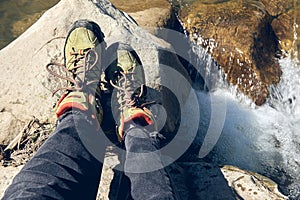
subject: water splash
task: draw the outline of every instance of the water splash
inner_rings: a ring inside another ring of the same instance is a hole
[[[207,134],[205,129],[210,120],[216,120],[203,117],[209,115],[209,95],[220,99],[225,99],[228,103],[226,108],[227,112],[226,118],[221,137],[211,153],[205,158],[219,164],[228,164],[237,166],[252,171],[260,173],[274,180],[279,186],[281,191],[291,199],[300,199],[300,193],[300,132],[300,66],[299,61],[296,56],[291,55],[279,60],[280,67],[283,72],[280,83],[276,86],[270,86],[270,96],[264,106],[258,107],[245,95],[238,91],[237,87],[229,84],[226,80],[226,76],[216,64],[211,56],[208,55],[210,49],[205,49],[196,45],[192,45],[192,51],[196,56],[198,75],[194,81],[204,80],[204,88],[209,88],[210,95],[202,91],[198,92],[199,103],[203,113],[201,120],[199,126],[202,127],[199,131],[199,135]],[[295,55],[297,55],[296,49],[294,51]]]
[[[225,79],[225,75],[221,69],[214,60],[210,54],[217,45],[213,40],[205,40],[202,38],[195,35],[195,37],[199,37],[197,39],[197,43],[192,43],[191,45],[190,60],[194,60],[193,63],[196,63],[196,66],[191,66],[190,70],[190,74],[192,74],[192,76],[193,81],[197,84],[198,83],[202,83],[202,81],[204,85],[202,87],[204,90],[213,91],[218,88],[224,87]],[[201,45],[205,43],[206,48],[203,48]],[[195,73],[197,74],[193,75]]]
[[[290,56],[280,60],[281,68],[283,72],[280,83],[276,86],[271,86],[270,88],[271,94],[270,98],[267,103],[272,107],[288,116],[292,118],[299,119],[300,109],[300,66],[297,58],[293,58]]]
[[[236,88],[232,86],[224,87],[224,83],[221,87],[216,88],[208,95],[203,92],[198,92],[199,103],[203,113],[202,117],[206,119],[201,119],[199,134],[206,134],[206,127],[210,120],[217,120],[215,119],[207,119],[207,114],[209,117],[209,96],[214,96],[219,99],[226,99],[227,103],[226,111],[227,113],[221,137],[211,153],[205,158],[221,165],[227,164],[237,166],[247,170],[257,172],[270,178],[276,182],[280,187],[281,191],[292,199],[296,199],[300,198],[300,176],[300,138],[299,129],[300,131],[299,101],[300,83],[299,85],[300,68],[296,61],[288,58],[280,60],[283,71],[283,77],[281,83],[276,87],[276,91],[280,98],[270,98],[266,104],[260,107],[253,107],[249,106],[248,101],[242,101],[244,95],[236,96]]]

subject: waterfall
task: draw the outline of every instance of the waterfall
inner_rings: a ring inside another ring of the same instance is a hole
[[[297,39],[298,35],[297,32],[298,24],[294,23],[294,35],[293,48],[290,53],[286,58],[280,59],[280,65],[283,72],[280,83],[276,86],[270,86],[271,95],[268,104],[273,107],[277,110],[282,112],[294,118],[299,119],[300,109],[300,104],[299,100],[300,96],[300,64],[297,56],[298,54],[298,50],[296,44]]]
[[[270,88],[271,94],[270,98],[267,103],[272,107],[290,117],[295,119],[299,118],[300,110],[300,104],[299,100],[300,96],[300,66],[298,63],[298,58],[287,57],[280,60],[280,65],[283,72],[280,83],[276,86],[271,86]]]
[[[234,165],[245,169],[260,173],[274,180],[279,186],[281,191],[292,199],[300,199],[300,193],[300,115],[300,67],[299,62],[296,56],[288,56],[279,60],[280,66],[283,73],[279,84],[275,86],[269,86],[270,96],[265,104],[260,107],[255,106],[251,100],[239,92],[236,87],[227,83],[225,75],[209,55],[209,50],[194,44],[192,46],[192,54],[196,56],[196,68],[198,73],[194,78],[194,82],[203,82],[203,90],[198,90],[197,94],[201,111],[201,117],[199,125],[198,140],[200,148],[208,145],[204,143],[208,137],[207,143],[211,145],[211,138],[215,139],[216,144],[211,152],[205,158],[211,161],[222,165],[225,164]],[[223,102],[221,109],[225,110],[226,116],[222,119],[212,116],[212,107]],[[212,122],[217,125],[219,123],[224,124],[221,134],[210,133],[209,129]],[[214,134],[213,137],[208,134]]]

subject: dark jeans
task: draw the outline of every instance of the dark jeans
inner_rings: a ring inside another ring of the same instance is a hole
[[[3,199],[95,199],[97,193],[105,150],[106,146],[99,133],[92,127],[84,114],[79,111],[69,111],[60,117],[60,122],[54,133],[43,145],[36,154],[23,168],[16,176],[11,184],[6,191]],[[125,138],[126,158],[124,170],[131,183],[131,193],[133,198],[138,200],[155,199],[175,199],[171,187],[169,178],[164,168],[158,168],[154,171],[149,168],[149,164],[155,162],[155,166],[162,165],[159,153],[155,152],[148,157],[147,152],[153,151],[157,150],[158,144],[156,133],[152,134],[140,128],[132,128],[127,133]],[[139,153],[143,152],[147,155],[135,156],[138,154],[130,153],[131,152]]]

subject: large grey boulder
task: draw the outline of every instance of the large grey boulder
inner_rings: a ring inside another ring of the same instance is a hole
[[[56,102],[58,97],[51,98],[51,90],[57,86],[57,85],[45,70],[45,66],[51,61],[55,61],[62,62],[64,41],[66,35],[73,22],[79,19],[88,19],[94,21],[99,24],[105,36],[105,41],[107,47],[116,42],[121,42],[130,44],[137,52],[144,66],[147,86],[153,89],[154,93],[149,95],[163,105],[167,102],[167,106],[166,110],[168,117],[164,127],[165,131],[170,132],[174,131],[179,120],[178,113],[179,113],[177,104],[181,102],[186,98],[188,91],[188,86],[184,84],[180,84],[180,86],[173,87],[172,92],[178,98],[175,100],[170,99],[168,94],[163,92],[161,85],[168,87],[168,85],[174,85],[173,80],[170,80],[170,70],[175,69],[186,77],[185,71],[175,55],[172,52],[171,46],[163,40],[157,38],[139,27],[127,14],[122,12],[117,9],[107,0],[100,1],[80,0],[61,0],[58,4],[48,11],[33,25],[23,34],[17,39],[5,48],[0,51],[0,67],[2,71],[0,75],[0,83],[1,87],[0,94],[0,144],[6,144],[20,132],[25,124],[30,120],[33,115],[41,120],[55,121],[52,106]],[[164,66],[160,65],[162,58]]]

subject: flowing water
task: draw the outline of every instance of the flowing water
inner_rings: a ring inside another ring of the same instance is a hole
[[[270,87],[271,95],[266,104],[260,107],[256,107],[248,98],[238,92],[236,88],[225,83],[222,72],[214,65],[211,59],[204,50],[194,45],[193,53],[198,55],[198,66],[204,66],[201,73],[205,81],[207,87],[211,89],[209,93],[202,91],[197,92],[200,107],[202,108],[199,127],[206,127],[199,130],[200,134],[205,135],[208,129],[209,123],[219,123],[212,115],[213,109],[209,110],[208,107],[214,107],[223,110],[224,117],[220,122],[222,126],[221,133],[216,145],[211,152],[206,158],[221,164],[229,164],[254,171],[270,177],[279,184],[282,191],[286,194],[293,198],[299,198],[300,192],[300,84],[300,65],[296,56],[292,57],[288,57],[280,59],[280,64],[283,74],[279,85]],[[21,33],[20,26],[33,17],[38,18],[37,13],[40,13],[54,5],[58,0],[45,1],[31,0],[0,0],[0,48],[4,47]],[[227,0],[197,0],[206,3],[219,3],[224,2]],[[196,0],[189,0],[181,1],[175,0],[182,5],[189,4]],[[295,40],[298,34],[295,31]],[[223,113],[219,111],[219,116]]]
[[[280,66],[283,73],[280,83],[276,86],[271,86],[269,89],[271,94],[266,103],[262,106],[258,107],[249,99],[244,95],[237,91],[236,87],[228,84],[224,79],[224,74],[213,62],[206,50],[196,45],[192,45],[193,54],[197,57],[197,66],[201,76],[198,80],[204,79],[205,87],[209,88],[210,92],[200,91],[197,92],[202,115],[199,126],[200,127],[199,134],[204,136],[198,142],[204,141],[200,151],[199,156],[220,164],[225,164],[234,165],[242,168],[260,173],[270,178],[279,184],[281,191],[292,199],[300,199],[300,89],[300,65],[297,56],[297,50],[296,45],[292,53],[287,57],[279,59]],[[207,146],[212,144],[212,140],[218,138],[211,153],[207,153],[210,149]],[[193,1],[180,1],[181,5],[188,4]],[[217,131],[221,130],[221,134],[214,133],[209,131],[210,129]],[[295,27],[295,41],[298,34]],[[217,113],[213,114],[215,108],[217,108]],[[208,148],[202,152],[202,147]],[[248,1],[256,5],[254,1]],[[217,3],[222,1],[214,1]],[[201,2],[208,2],[204,0]]]
[[[300,105],[299,99],[300,97],[300,66],[297,59],[285,58],[280,60],[280,64],[283,72],[283,76],[279,85],[270,89],[274,91],[276,98],[271,97],[265,105],[257,107],[245,96],[236,92],[236,88],[232,86],[226,87],[222,86],[214,89],[209,96],[203,92],[198,92],[200,107],[205,108],[211,104],[211,98],[214,97],[216,104],[221,104],[221,109],[225,110],[224,122],[212,117],[211,121],[224,124],[220,137],[212,152],[205,157],[219,164],[229,164],[260,173],[270,178],[279,184],[281,191],[295,199],[299,199],[300,189]],[[207,128],[199,132],[208,135]],[[207,116],[213,116],[209,112]]]

